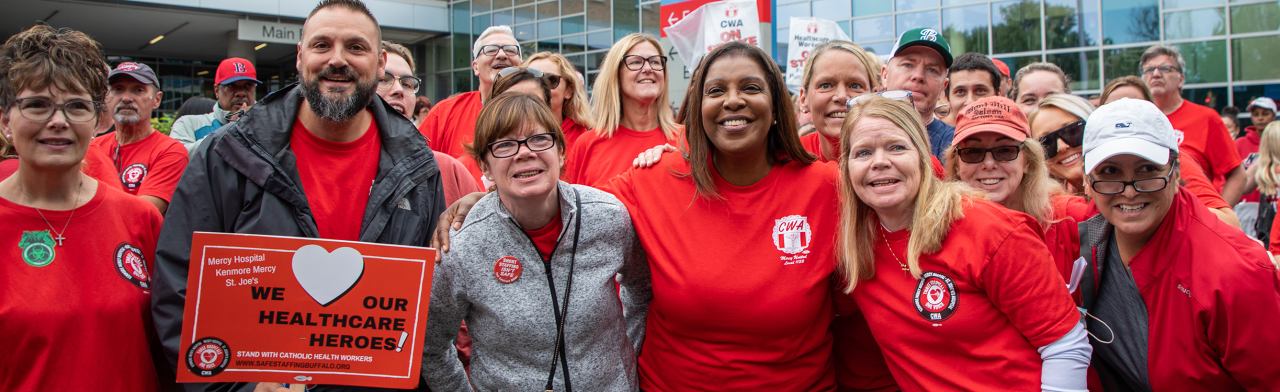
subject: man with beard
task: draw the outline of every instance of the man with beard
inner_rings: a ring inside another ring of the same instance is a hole
[[[304,22],[297,55],[298,83],[265,97],[239,120],[208,136],[192,154],[190,169],[181,179],[173,199],[174,211],[166,220],[157,249],[152,301],[153,318],[169,364],[177,370],[193,231],[235,233],[318,238],[427,247],[428,236],[444,208],[441,181],[434,156],[411,122],[375,96],[379,78],[383,75],[386,59],[377,22],[366,6],[358,0],[322,0]],[[232,384],[185,384],[186,390],[284,390],[279,383],[236,383]],[[317,390],[347,390],[343,387],[320,386]]]
[[[107,154],[112,160],[124,190],[153,204],[161,214],[165,214],[175,188],[188,163],[188,152],[180,143],[154,129],[151,124],[151,114],[160,104],[163,95],[159,88],[158,80],[150,67],[141,63],[126,62],[120,64],[109,73],[108,81],[110,85],[105,99],[106,109],[112,114],[115,123],[114,132],[94,138],[92,146]]]
[[[916,28],[905,32],[898,38],[890,60],[882,69],[881,76],[883,85],[886,91],[905,90],[911,93],[910,99],[915,107],[921,121],[926,127],[930,142],[931,152],[941,163],[945,164],[945,151],[952,143],[955,127],[935,119],[934,113],[938,100],[946,92],[948,72],[954,61],[948,43],[938,31],[930,28]]]
[[[1168,118],[1175,129],[1183,134],[1179,145],[1185,157],[1196,161],[1221,192],[1223,199],[1232,207],[1240,200],[1246,180],[1246,175],[1241,158],[1216,111],[1181,98],[1181,89],[1185,81],[1185,62],[1179,50],[1173,46],[1156,45],[1148,48],[1140,58],[1139,67],[1142,79],[1151,90],[1152,100]]]
[[[229,58],[222,61],[216,71],[214,93],[217,103],[213,108],[213,112],[201,115],[191,115],[179,117],[173,124],[170,136],[184,145],[189,152],[194,151],[204,137],[226,124],[238,119],[240,115],[249,110],[256,100],[256,87],[262,83],[256,79],[256,70],[250,61],[242,58]]]
[[[453,157],[458,158],[466,153],[464,146],[473,142],[476,122],[483,103],[486,100],[499,71],[504,68],[522,66],[522,60],[519,43],[509,25],[490,26],[480,34],[474,44],[472,52],[473,57],[472,70],[479,80],[479,87],[477,91],[468,92],[443,100],[433,107],[417,129],[428,139],[428,143],[433,150],[443,152]]]

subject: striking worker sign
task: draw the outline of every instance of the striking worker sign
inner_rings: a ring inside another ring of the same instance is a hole
[[[178,382],[273,382],[350,385],[406,389],[418,385],[435,250],[415,247],[304,238],[196,232],[193,241],[178,376]]]
[[[672,43],[689,64],[695,65],[708,53],[716,47],[731,42],[742,42],[764,48],[766,44],[762,42],[759,14],[755,0],[728,0],[704,4],[663,30]]]
[[[804,66],[811,52],[818,46],[830,40],[839,40],[850,41],[849,37],[839,26],[836,22],[824,19],[811,17],[792,17],[790,21],[790,39],[788,49],[788,60],[786,66],[786,83],[791,92],[798,93],[801,86]]]

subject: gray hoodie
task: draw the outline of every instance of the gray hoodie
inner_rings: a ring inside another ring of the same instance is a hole
[[[435,268],[421,372],[430,388],[437,392],[473,390],[452,345],[461,321],[465,320],[473,341],[470,379],[478,391],[542,391],[551,370],[556,338],[555,318],[543,260],[530,238],[500,202],[497,193],[489,193],[474,206],[461,229],[451,232],[451,250]],[[560,181],[558,185],[562,229],[550,263],[558,301],[563,301],[573,245],[576,219],[582,218],[564,333],[572,388],[579,391],[638,391],[637,355],[643,339],[646,314],[652,296],[648,263],[625,206],[609,193]],[[512,283],[502,283],[495,274],[495,264],[503,257],[513,257],[520,261],[521,275]],[[557,359],[554,390],[564,390],[564,374]],[[574,206],[575,192],[580,198],[581,212]],[[615,288],[615,281],[621,285],[620,294]]]

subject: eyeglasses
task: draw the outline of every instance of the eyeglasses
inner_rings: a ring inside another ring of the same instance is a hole
[[[623,57],[623,62],[628,69],[634,71],[638,71],[642,69],[644,64],[648,63],[651,69],[655,71],[661,71],[665,68],[665,64],[667,61],[667,57],[660,55],[645,57],[637,55],[628,55]]]
[[[1016,146],[1000,146],[988,149],[978,148],[964,148],[956,150],[961,161],[967,163],[980,163],[984,161],[988,151],[996,161],[1001,161],[1005,162],[1012,161],[1018,158],[1021,149],[1021,145]]]
[[[947,117],[950,113],[950,108],[948,104],[939,105],[935,107],[934,112],[935,116],[940,117]]]
[[[1158,66],[1145,67],[1140,70],[1143,75],[1151,74],[1157,70],[1164,74],[1175,72],[1175,71],[1180,73],[1181,71],[1178,67],[1167,65]]]
[[[485,45],[480,47],[480,53],[481,53],[487,56],[496,56],[499,50],[501,50],[508,56],[518,56],[520,53],[520,47],[517,45]]]
[[[1141,179],[1132,181],[1104,180],[1094,180],[1090,177],[1092,183],[1091,186],[1095,192],[1105,195],[1113,195],[1123,193],[1126,187],[1132,186],[1136,192],[1147,193],[1156,192],[1165,189],[1172,174],[1172,170],[1168,175],[1161,177]]]
[[[388,72],[387,71],[378,83],[378,88],[385,89],[392,87],[398,81],[401,88],[411,94],[418,92],[421,84],[421,79],[411,75],[395,76]]]
[[[61,104],[57,104],[50,100],[42,97],[17,98],[15,104],[24,118],[34,121],[45,121],[51,118],[56,110],[62,110],[67,120],[77,122],[93,121],[101,109],[102,102],[77,99],[69,100]]]
[[[913,94],[910,90],[889,90],[871,94],[864,94],[851,98],[846,101],[846,106],[851,107],[867,100],[872,96],[878,96],[894,100],[899,100],[908,102],[912,102]]]
[[[1083,142],[1083,133],[1086,122],[1082,120],[1064,126],[1039,138],[1039,140],[1045,151],[1046,159],[1052,159],[1059,153],[1057,140],[1062,140],[1070,148],[1075,148],[1081,146]]]
[[[560,84],[562,76],[542,72],[541,70],[535,68],[523,67],[509,67],[501,70],[498,74],[499,78],[507,76],[521,71],[530,73],[534,76],[542,79],[547,85],[549,89],[556,89]]]
[[[544,151],[555,146],[555,134],[551,132],[532,135],[526,139],[520,140],[506,139],[493,142],[488,144],[487,147],[494,158],[504,158],[513,156],[518,153],[520,145],[524,145],[532,152]]]

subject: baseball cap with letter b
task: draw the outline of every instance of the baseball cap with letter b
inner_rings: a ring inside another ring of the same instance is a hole
[[[1099,164],[1112,157],[1125,154],[1134,155],[1160,165],[1168,164],[1171,151],[1177,152],[1181,133],[1174,130],[1171,123],[1161,110],[1149,101],[1124,98],[1100,107],[1090,115],[1087,121],[1083,138],[1084,169],[1086,173],[1091,173]]]
[[[926,46],[931,48],[938,52],[944,60],[945,66],[949,69],[953,63],[953,58],[950,52],[950,48],[948,43],[939,31],[931,28],[916,28],[902,33],[896,42],[890,56],[897,56],[901,51],[914,46]]]
[[[249,80],[259,84],[263,83],[256,79],[256,70],[250,61],[242,58],[228,58],[221,62],[215,74],[215,84],[220,85],[228,84],[243,80]]]

